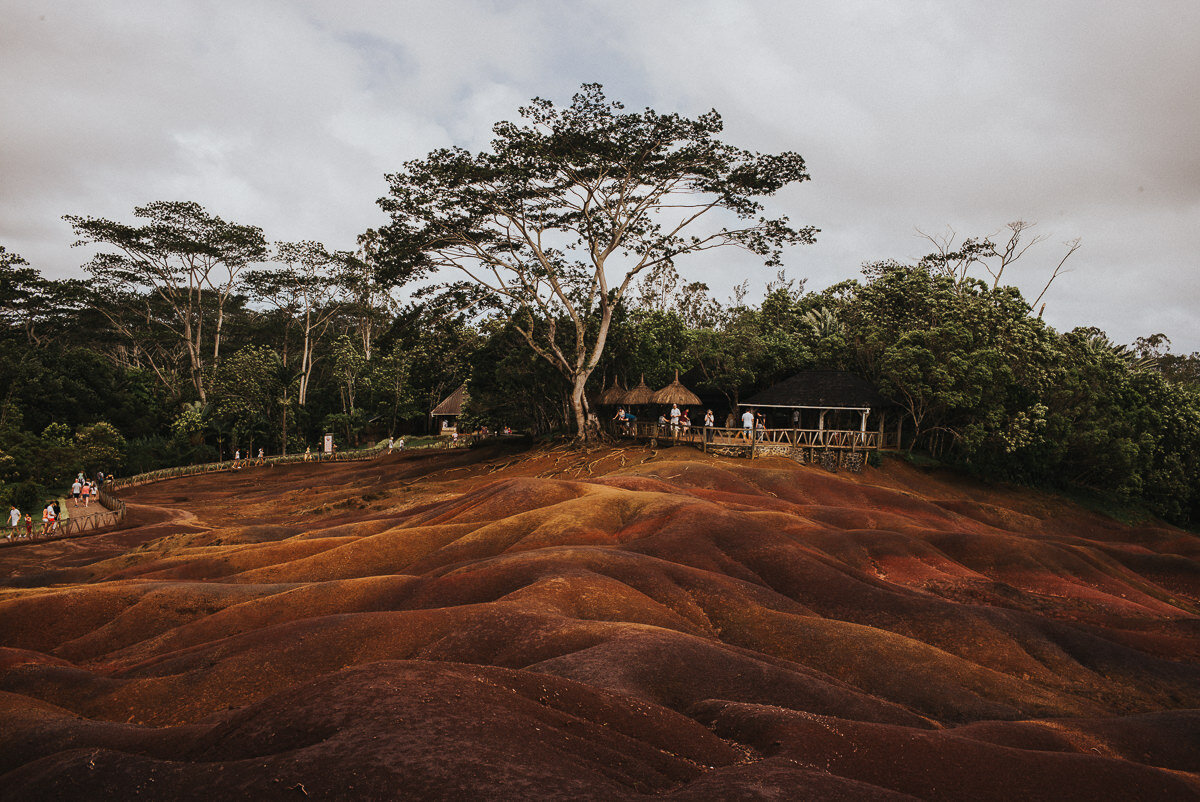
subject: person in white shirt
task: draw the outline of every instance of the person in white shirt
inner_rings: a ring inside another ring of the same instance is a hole
[[[77,478],[71,487],[72,499],[72,505],[78,507],[82,488],[82,479]]]
[[[747,439],[751,439],[753,428],[754,428],[755,416],[753,410],[747,409],[741,417],[743,429],[743,436]]]
[[[10,530],[7,534],[7,539],[12,540],[17,533],[19,524],[21,520],[21,514],[18,508],[12,504],[9,515],[9,519]]]
[[[678,431],[680,420],[680,411],[677,405],[673,404],[670,413],[670,420],[672,431]]]

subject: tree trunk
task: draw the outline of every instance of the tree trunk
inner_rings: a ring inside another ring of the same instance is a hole
[[[311,330],[311,312],[306,308],[304,330],[304,339],[302,347],[302,357],[298,401],[301,407],[305,406],[308,386],[311,370]]]
[[[217,318],[214,335],[213,362],[214,366],[219,362],[219,353],[221,342],[221,336],[223,324],[223,300],[218,302],[218,309]]]
[[[202,404],[206,403],[206,395],[202,373],[202,363],[199,351],[199,343],[193,339],[192,329],[190,321],[184,321],[184,333],[186,341],[193,383]]]
[[[574,378],[571,395],[571,404],[577,432],[576,439],[585,442],[588,438],[584,392],[589,373],[579,372]]]

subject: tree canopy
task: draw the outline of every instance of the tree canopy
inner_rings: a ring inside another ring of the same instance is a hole
[[[498,122],[490,150],[473,154],[461,148],[442,148],[388,176],[390,191],[379,203],[392,219],[380,232],[379,275],[385,281],[408,281],[448,267],[459,272],[458,289],[492,309],[502,311],[525,343],[569,381],[577,435],[586,436],[584,387],[602,358],[614,310],[639,275],[703,250],[733,245],[762,257],[767,264],[779,264],[783,246],[814,241],[815,228],[793,228],[785,217],[767,217],[760,199],[810,177],[797,153],[759,154],[720,142],[723,122],[715,110],[693,118],[653,111],[625,112],[620,102],[608,101],[599,84],[586,84],[565,109],[539,98],[519,110],[522,122]]]

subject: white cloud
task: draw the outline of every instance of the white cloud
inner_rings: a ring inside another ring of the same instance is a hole
[[[855,275],[861,261],[922,254],[914,227],[988,234],[1014,218],[1037,220],[1050,237],[1013,276],[1032,298],[1061,252],[1061,240],[1083,237],[1075,268],[1050,293],[1046,317],[1060,327],[1095,323],[1121,341],[1162,329],[1184,350],[1200,349],[1200,284],[1193,255],[1200,251],[1200,154],[1192,142],[1200,111],[1192,96],[1200,74],[1192,40],[1200,25],[1200,6],[1185,1],[1137,7],[1114,3],[1005,4],[834,2],[801,5],[763,2],[365,2],[336,8],[320,2],[113,2],[102,4],[0,0],[0,87],[6,106],[0,121],[0,241],[52,276],[74,274],[86,255],[71,251],[65,212],[127,218],[134,206],[156,199],[191,198],[229,219],[262,225],[271,239],[319,238],[332,247],[351,247],[358,232],[383,220],[374,200],[385,191],[383,175],[438,146],[485,147],[493,124],[535,94],[564,102],[583,81],[598,81],[629,106],[696,113],[715,107],[723,113],[730,142],[764,151],[788,149],[803,153],[815,179],[777,199],[794,221],[823,228],[817,245],[793,250],[790,270],[818,287]],[[738,254],[721,254],[690,268],[722,296],[744,274],[764,283],[769,274]]]

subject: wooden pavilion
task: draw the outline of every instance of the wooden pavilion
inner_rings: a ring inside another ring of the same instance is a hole
[[[464,382],[452,393],[438,404],[431,413],[431,417],[435,422],[438,418],[442,418],[440,427],[436,427],[435,434],[454,434],[457,430],[457,418],[461,413],[469,397],[467,391],[467,386]]]
[[[743,409],[762,410],[767,418],[767,429],[779,431],[791,430],[796,434],[790,439],[796,443],[801,432],[808,435],[805,439],[815,445],[839,447],[842,440],[860,445],[869,442],[876,448],[897,447],[900,434],[898,427],[894,439],[885,430],[888,407],[892,406],[882,398],[872,384],[861,377],[849,372],[828,370],[800,372],[764,390],[739,405]],[[878,434],[868,437],[868,423],[874,413]],[[897,427],[902,418],[897,416]]]

